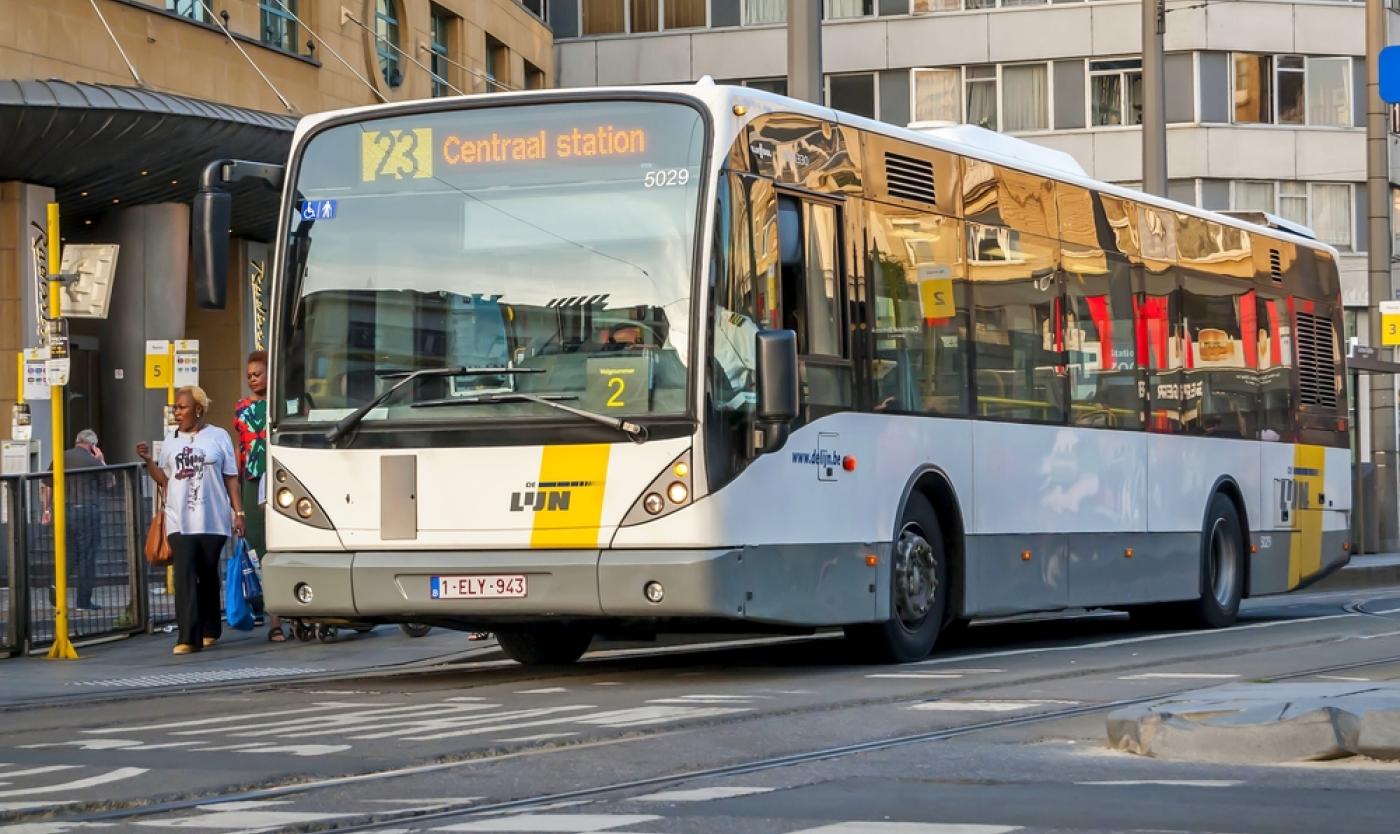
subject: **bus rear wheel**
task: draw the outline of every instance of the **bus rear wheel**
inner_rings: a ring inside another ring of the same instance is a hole
[[[594,636],[593,632],[575,627],[550,624],[494,631],[500,649],[511,659],[525,666],[547,666],[568,665],[574,663],[586,652]]]
[[[937,640],[946,612],[948,595],[947,578],[947,560],[937,516],[927,498],[915,492],[906,505],[894,543],[891,562],[891,618],[883,623],[850,625],[845,628],[847,637],[864,656],[879,662],[904,663],[920,660],[928,656]]]

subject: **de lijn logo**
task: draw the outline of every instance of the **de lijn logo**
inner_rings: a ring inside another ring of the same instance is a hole
[[[569,510],[574,490],[593,486],[593,482],[585,481],[561,481],[555,482],[526,483],[523,490],[511,493],[510,512],[522,512],[527,511],[538,512],[565,511]]]

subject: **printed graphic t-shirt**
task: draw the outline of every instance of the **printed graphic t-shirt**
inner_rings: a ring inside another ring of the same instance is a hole
[[[193,434],[180,432],[162,443],[158,463],[167,476],[166,518],[167,534],[190,534],[231,535],[232,509],[223,477],[238,475],[237,457],[228,433],[220,427],[207,425]]]

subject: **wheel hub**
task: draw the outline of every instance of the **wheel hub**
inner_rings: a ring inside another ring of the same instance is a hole
[[[932,609],[939,590],[934,550],[918,527],[911,524],[903,529],[895,544],[894,553],[894,602],[897,616],[906,627],[917,627],[927,616]]]

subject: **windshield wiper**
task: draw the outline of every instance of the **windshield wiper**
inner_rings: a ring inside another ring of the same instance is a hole
[[[434,400],[416,403],[412,407],[434,407],[458,405],[471,405],[516,402],[531,402],[543,405],[610,427],[621,432],[634,442],[640,444],[648,440],[648,429],[643,425],[630,421],[563,404],[560,400],[578,400],[577,395],[554,394],[533,394],[517,392],[470,397]]]
[[[398,391],[416,379],[425,377],[492,376],[510,375],[542,372],[542,369],[530,368],[482,368],[447,367],[443,368],[426,368],[413,371],[389,370],[376,375],[388,377],[402,376],[402,379],[367,403],[339,420],[325,435],[327,442],[333,444],[342,436],[356,426],[372,410],[386,401]]]

